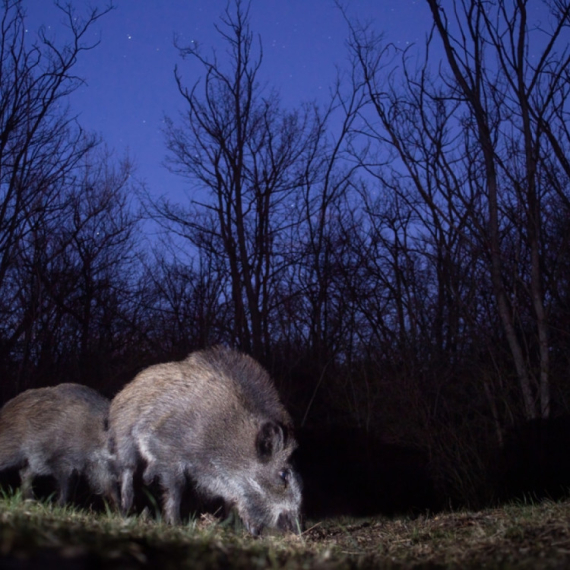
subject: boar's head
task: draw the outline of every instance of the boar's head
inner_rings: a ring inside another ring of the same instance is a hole
[[[275,528],[284,531],[298,532],[300,528],[301,490],[301,480],[290,461],[291,455],[297,444],[286,427],[274,421],[264,421],[259,427],[255,442],[255,459],[246,470],[236,477],[239,481],[239,492],[233,504],[249,532],[254,535],[258,535],[264,527]]]

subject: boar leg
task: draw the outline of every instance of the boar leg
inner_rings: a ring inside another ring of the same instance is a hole
[[[118,488],[116,482],[110,482],[103,493],[104,497],[110,502],[113,507],[118,510],[121,504],[120,499]]]
[[[124,516],[128,514],[132,507],[134,498],[133,484],[134,468],[124,468],[121,473],[121,510]]]
[[[180,523],[180,505],[185,482],[185,477],[183,473],[166,473],[162,472],[160,476],[160,483],[163,490],[163,508],[164,518],[167,523],[174,525]]]
[[[71,471],[67,471],[62,468],[54,473],[59,488],[58,503],[60,506],[64,506],[67,502],[69,498],[69,484],[71,473]]]
[[[158,474],[157,464],[153,461],[148,463],[143,473],[143,481],[145,485],[150,486]]]
[[[29,466],[27,466],[19,470],[19,474],[21,482],[21,487],[22,497],[25,499],[33,499],[33,492],[32,485],[34,474],[32,470]]]

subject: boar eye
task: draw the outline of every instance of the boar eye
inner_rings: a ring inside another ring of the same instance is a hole
[[[279,473],[280,478],[282,479],[285,484],[288,484],[290,480],[291,474],[291,473],[290,469],[284,469],[286,470],[281,470]]]

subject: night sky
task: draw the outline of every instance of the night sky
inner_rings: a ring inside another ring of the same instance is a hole
[[[92,40],[102,40],[95,49],[82,55],[74,71],[87,81],[71,98],[72,111],[77,114],[83,127],[98,132],[109,147],[120,157],[128,150],[136,165],[136,177],[145,183],[152,194],[175,197],[189,182],[172,174],[162,165],[166,152],[162,128],[164,114],[176,119],[184,102],[176,87],[173,70],[178,63],[187,85],[193,84],[201,72],[200,68],[181,60],[173,44],[174,35],[185,45],[196,40],[208,55],[214,47],[222,60],[224,46],[214,27],[227,5],[226,0],[112,0],[116,8],[99,21],[93,29]],[[279,90],[284,105],[294,107],[305,101],[327,101],[329,88],[336,77],[336,66],[347,67],[347,26],[332,0],[251,0],[251,29],[261,37],[265,56],[259,77]],[[401,47],[414,43],[422,45],[429,28],[430,17],[426,2],[409,0],[348,0],[348,16],[374,22],[376,30],[385,34],[385,38]],[[60,46],[67,36],[62,23],[63,16],[49,0],[26,0],[28,33],[35,34],[39,26],[44,25]],[[85,14],[87,3],[82,0],[71,0],[79,14]],[[107,1],[91,0],[90,6],[104,8]]]

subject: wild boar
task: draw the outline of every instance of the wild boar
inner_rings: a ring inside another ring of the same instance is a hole
[[[148,485],[157,476],[163,492],[163,513],[166,521],[175,525],[180,519],[180,501],[188,477],[198,494],[209,499],[222,499],[227,509],[235,509],[249,531],[256,536],[265,527],[294,531],[298,529],[301,500],[300,480],[289,459],[296,446],[290,417],[280,401],[269,374],[251,357],[221,346],[190,353],[186,360],[152,366],[141,372],[112,400],[109,419],[110,433],[116,455],[120,481],[122,511],[127,514],[133,503],[133,476],[141,461],[144,467],[143,482]]]
[[[117,481],[114,475],[114,463],[108,449],[108,414],[110,402],[94,390],[85,386],[69,383],[64,383],[57,386],[27,390],[6,403],[0,411],[0,470],[15,468],[19,470],[23,497],[32,498],[32,483],[35,476],[51,476],[55,478],[59,491],[58,502],[63,505],[69,498],[70,478],[74,472],[85,476],[94,494],[103,494],[114,503],[118,503]]]

